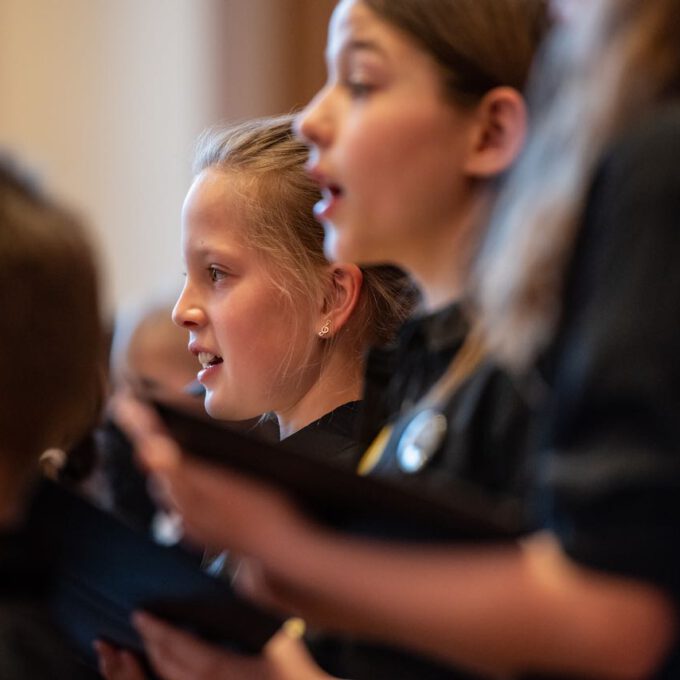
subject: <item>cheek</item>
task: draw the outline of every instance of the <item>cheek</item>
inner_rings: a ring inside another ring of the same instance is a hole
[[[228,360],[234,370],[241,374],[257,375],[259,380],[268,378],[273,381],[288,363],[302,361],[300,348],[304,346],[309,336],[310,319],[302,312],[302,305],[293,305],[286,297],[276,291],[257,298],[250,299],[238,308],[232,309],[229,317],[224,319],[220,332],[224,342],[222,346],[233,354]]]
[[[355,179],[347,191],[350,199],[352,229],[348,233],[340,233],[340,241],[351,241],[354,247],[383,236],[386,229],[388,234],[398,226],[394,222],[395,217],[400,220],[404,212],[409,210],[414,191],[418,183],[422,184],[420,172],[424,169],[418,164],[409,160],[420,153],[419,149],[412,149],[401,140],[396,140],[393,149],[389,141],[371,148],[365,147],[356,156],[356,171],[353,175]]]
[[[379,182],[380,176],[376,172],[389,173],[410,162],[413,153],[417,153],[422,147],[438,146],[442,140],[437,121],[430,111],[423,112],[420,108],[412,110],[408,104],[404,105],[392,103],[390,107],[384,106],[358,120],[348,128],[344,151],[346,160],[351,165],[353,173],[361,173]]]
[[[452,138],[451,130],[442,130],[442,134],[437,134],[436,122],[431,122],[431,129],[425,121],[419,124],[404,128],[401,134],[394,135],[394,144],[390,152],[382,152],[380,168],[374,168],[373,197],[367,194],[365,198],[390,221],[402,222],[420,214],[424,218],[439,204],[448,204],[463,179],[462,150],[460,140]]]

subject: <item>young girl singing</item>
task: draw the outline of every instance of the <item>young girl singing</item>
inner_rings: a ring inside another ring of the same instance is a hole
[[[329,533],[301,515],[279,494],[234,475],[224,475],[213,487],[238,499],[236,510],[253,512],[255,531],[218,530],[202,513],[189,510],[197,488],[211,486],[207,470],[176,455],[146,455],[171,488],[178,505],[190,511],[196,533],[232,544],[254,557],[266,580],[250,581],[251,592],[293,603],[310,618],[359,634],[397,641],[491,674],[605,678],[675,678],[678,674],[677,611],[680,561],[675,534],[679,476],[677,467],[678,345],[677,217],[680,212],[676,159],[680,141],[678,107],[680,72],[677,47],[678,0],[604,0],[580,7],[562,33],[556,35],[536,92],[536,132],[522,165],[498,207],[492,244],[480,267],[484,325],[491,348],[518,368],[535,366],[533,383],[547,386],[546,412],[541,419],[543,461],[537,487],[543,498],[538,519],[551,534],[537,535],[520,545],[473,550],[457,545],[430,551],[368,542]],[[286,536],[286,545],[266,541],[279,533]]]

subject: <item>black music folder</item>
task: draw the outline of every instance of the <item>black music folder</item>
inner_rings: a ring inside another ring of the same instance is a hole
[[[518,504],[496,501],[473,485],[464,482],[447,484],[446,490],[425,485],[416,478],[395,480],[371,476],[361,476],[324,460],[322,451],[312,455],[266,443],[176,410],[167,405],[154,402],[153,406],[168,430],[186,453],[255,477],[284,489],[316,517],[339,528],[378,537],[428,541],[451,540],[476,542],[514,539],[527,530]]]
[[[42,557],[50,561],[53,579],[53,608],[56,622],[85,662],[95,667],[97,659],[91,643],[100,638],[137,653],[143,659],[143,648],[139,637],[129,621],[133,610],[143,609],[204,639],[244,653],[257,653],[281,625],[282,619],[261,610],[237,596],[228,584],[201,571],[198,558],[179,548],[162,546],[57,484],[45,482],[35,496],[29,521],[29,532],[41,548]]]

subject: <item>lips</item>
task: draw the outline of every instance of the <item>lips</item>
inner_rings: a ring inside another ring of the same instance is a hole
[[[202,368],[197,375],[198,381],[202,384],[207,380],[215,373],[219,370],[219,365],[223,363],[222,357],[206,350],[204,347],[200,347],[197,342],[193,341],[189,345],[190,352],[196,356]]]
[[[203,367],[205,369],[223,362],[223,360],[220,356],[204,351],[200,351],[197,355],[198,361]]]
[[[318,220],[329,219],[344,195],[344,190],[342,186],[333,180],[327,175],[319,170],[318,167],[311,167],[307,169],[310,175],[318,184],[323,198],[314,206],[314,214]]]

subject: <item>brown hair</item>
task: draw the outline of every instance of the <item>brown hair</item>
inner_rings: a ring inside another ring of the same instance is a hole
[[[0,162],[0,321],[0,446],[5,462],[17,469],[25,469],[37,463],[37,456],[47,447],[64,447],[76,441],[93,421],[101,399],[101,360],[103,348],[99,314],[96,270],[92,252],[77,219],[36,192]]]
[[[362,0],[364,4],[383,19],[405,32],[433,57],[442,70],[447,96],[459,104],[474,104],[487,92],[498,86],[509,86],[522,91],[533,57],[548,27],[548,14],[545,0]]]
[[[249,244],[275,264],[274,281],[291,300],[317,300],[327,263],[323,250],[324,230],[313,216],[313,207],[321,198],[318,186],[304,170],[309,148],[294,135],[292,114],[278,117],[255,119],[225,128],[208,129],[199,139],[194,168],[196,173],[211,167],[227,172],[235,171],[246,180],[252,180],[247,185],[247,208],[248,230],[245,236]],[[411,310],[415,297],[414,290],[406,276],[396,268],[387,266],[363,267],[363,282],[360,302],[354,314],[352,328],[364,345],[383,344],[390,339]]]
[[[676,45],[680,28],[680,2],[673,0],[601,0],[584,4],[573,23],[556,32],[536,80],[533,98],[535,123],[524,156],[511,176],[497,206],[486,250],[480,262],[480,304],[484,331],[491,350],[516,370],[526,367],[551,340],[561,311],[560,303],[566,267],[572,252],[587,191],[597,163],[606,147],[630,124],[667,95],[680,93],[680,53]]]
[[[497,87],[508,86],[521,92],[525,88],[535,56],[551,24],[546,0],[361,0],[364,4],[384,20],[401,30],[418,43],[423,50],[432,56],[441,69],[446,98],[460,106],[475,106],[485,94]],[[486,349],[481,333],[473,332],[466,341],[464,349],[433,388],[421,401],[419,407],[433,405],[447,399],[484,360]]]

